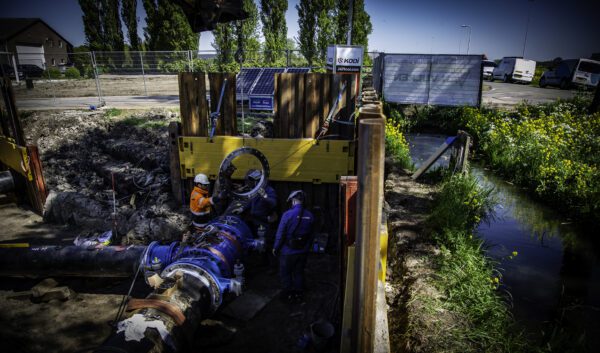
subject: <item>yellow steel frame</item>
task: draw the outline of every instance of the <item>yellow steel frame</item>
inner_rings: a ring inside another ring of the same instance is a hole
[[[269,180],[281,181],[323,183],[337,183],[342,175],[354,175],[354,145],[353,141],[337,140],[293,139],[259,139],[224,136],[216,136],[211,140],[206,137],[186,137],[179,137],[179,152],[182,178],[192,178],[198,173],[204,173],[212,179],[216,178],[221,163],[228,154],[241,147],[252,147],[263,153],[269,162],[270,170]],[[249,155],[244,155],[234,159],[233,164],[239,169],[233,174],[233,179],[240,179],[244,177],[242,173],[251,168],[260,168],[259,160]]]
[[[30,181],[34,180],[29,166],[29,159],[26,148],[18,145],[11,139],[5,136],[0,135],[0,162],[26,177]]]

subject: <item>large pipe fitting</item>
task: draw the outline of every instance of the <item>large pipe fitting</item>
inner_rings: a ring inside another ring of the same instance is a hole
[[[15,187],[15,185],[13,177],[10,171],[3,171],[1,172],[0,173],[0,193],[6,193],[14,191]]]

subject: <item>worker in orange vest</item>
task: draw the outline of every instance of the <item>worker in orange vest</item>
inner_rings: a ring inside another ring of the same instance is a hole
[[[191,193],[190,200],[190,210],[192,214],[192,225],[196,228],[203,228],[213,217],[212,207],[216,201],[213,197],[209,197],[209,191],[208,191],[210,184],[208,177],[204,174],[197,174],[194,179],[194,188]]]

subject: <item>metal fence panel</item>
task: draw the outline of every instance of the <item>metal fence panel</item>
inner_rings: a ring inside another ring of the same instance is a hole
[[[434,105],[457,106],[465,105],[476,106],[480,104],[481,88],[481,69],[482,55],[437,55],[415,54],[385,54],[383,61],[382,89],[385,100],[391,102],[405,104],[429,104]]]

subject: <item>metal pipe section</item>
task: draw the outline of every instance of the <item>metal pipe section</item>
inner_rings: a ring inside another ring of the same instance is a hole
[[[10,171],[4,171],[0,172],[0,193],[5,193],[12,192],[15,188],[14,180]]]
[[[379,232],[381,221],[383,197],[384,144],[385,124],[380,111],[361,109],[358,138],[359,144],[357,178],[358,182],[357,197],[357,209],[360,210],[357,217],[356,236],[356,250],[352,321],[353,325],[351,342],[352,352],[374,352],[376,308],[377,278],[378,273],[380,245]]]
[[[234,276],[234,266],[247,250],[264,248],[263,241],[254,239],[248,226],[237,216],[223,216],[214,220],[202,231],[183,243],[176,242],[169,245],[150,244],[143,257],[141,264],[147,282],[156,290],[145,299],[129,301],[130,316],[117,323],[116,329],[106,342],[95,353],[113,352],[176,352],[189,347],[200,322],[214,312],[221,305],[223,296],[227,292],[241,294],[242,279]]]
[[[78,246],[63,246],[45,245],[43,246],[34,246],[23,248],[0,248],[0,276],[79,276],[102,277],[130,277],[134,274],[146,246],[109,246],[96,249],[89,249]]]

